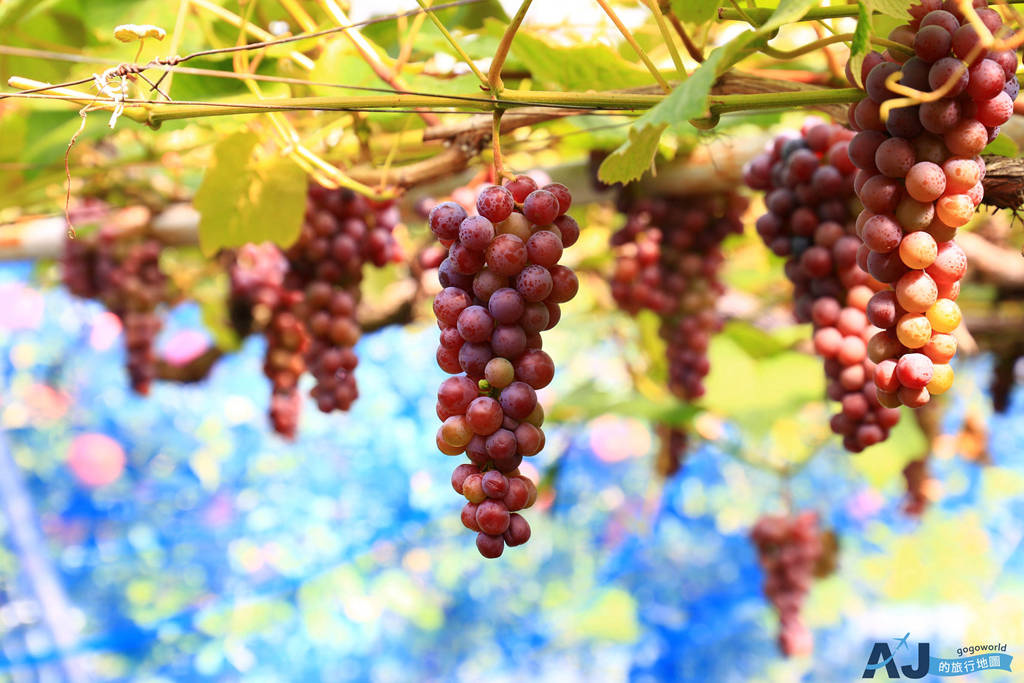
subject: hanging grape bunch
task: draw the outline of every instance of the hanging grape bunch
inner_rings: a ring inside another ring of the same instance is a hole
[[[303,293],[298,313],[309,333],[310,341],[306,354],[306,363],[315,380],[311,393],[320,411],[348,410],[359,394],[354,372],[358,362],[354,347],[361,334],[356,315],[364,262],[380,267],[396,259],[397,249],[392,233],[399,220],[398,208],[393,202],[377,203],[346,189],[332,190],[313,184],[309,189],[305,218],[299,238],[286,252],[289,266],[284,283],[286,289]]]
[[[684,429],[667,425],[658,425],[655,430],[659,437],[660,443],[656,458],[655,469],[662,476],[668,478],[676,474],[682,467],[685,461],[689,447],[689,433]]]
[[[753,189],[766,192],[765,201],[767,212],[756,220],[756,230],[766,245],[778,256],[786,257],[785,272],[794,287],[795,314],[798,321],[814,323],[814,351],[824,358],[828,397],[841,405],[829,423],[833,432],[842,437],[845,449],[856,453],[887,438],[900,413],[879,403],[874,385],[875,364],[868,358],[867,343],[877,331],[864,312],[874,291],[886,287],[858,267],[857,256],[862,243],[854,233],[854,218],[861,208],[853,189],[856,169],[847,153],[852,132],[836,124],[810,123],[798,134],[780,134],[763,154],[753,160],[744,170],[745,182]]]
[[[442,290],[434,299],[433,309],[441,330],[437,364],[451,376],[439,388],[437,410],[442,423],[436,439],[439,450],[448,455],[466,454],[473,463],[459,465],[452,475],[452,486],[468,500],[462,511],[463,525],[477,533],[477,548],[485,558],[500,557],[505,545],[516,546],[528,541],[531,527],[517,511],[530,507],[538,495],[534,484],[517,470],[523,458],[535,455],[544,447],[543,410],[535,392],[551,383],[555,371],[552,359],[542,349],[541,331],[553,328],[560,318],[560,305],[574,298],[579,284],[572,270],[558,263],[564,250],[579,238],[579,225],[567,214],[572,196],[564,185],[550,184],[541,189],[528,176],[519,176],[502,186],[485,186],[479,193],[474,217],[454,201],[436,205],[429,214],[430,229],[450,251],[438,270]]]
[[[859,132],[850,142],[849,157],[859,169],[854,186],[865,208],[855,223],[864,243],[857,260],[874,278],[891,286],[875,294],[867,306],[868,319],[882,330],[869,341],[868,354],[877,364],[874,377],[879,401],[888,407],[919,407],[950,388],[954,375],[949,363],[957,349],[953,332],[962,320],[957,302],[967,257],[954,240],[957,229],[969,222],[983,197],[984,162],[979,155],[1013,113],[1013,102],[1019,87],[1015,76],[1018,60],[1014,50],[986,50],[977,29],[967,21],[956,3],[931,1],[911,9],[911,24],[895,29],[890,36],[910,50],[868,54],[860,72],[868,96],[853,107],[853,124]],[[939,92],[942,98],[908,106],[885,104],[900,96],[886,85],[890,78],[924,93]],[[1001,16],[976,0],[977,16],[989,31],[999,36],[1003,29]]]
[[[765,596],[771,601],[779,616],[780,624],[779,642],[780,650],[787,656],[804,656],[813,652],[813,635],[803,622],[800,614],[805,596],[809,591],[818,564],[823,552],[822,535],[815,512],[806,511],[794,516],[765,516],[760,518],[751,531],[751,538],[756,547],[760,564],[765,574],[763,588]]]
[[[98,296],[96,281],[96,265],[97,257],[95,245],[81,236],[73,239],[69,238],[64,240],[64,246],[60,261],[60,267],[62,282],[72,294],[80,298],[93,299]]]
[[[283,286],[288,264],[279,248],[271,243],[245,244],[238,249],[229,268],[230,290],[229,310],[233,323],[242,333],[256,328],[266,337],[264,372],[271,384],[269,415],[274,430],[286,438],[295,438],[301,409],[301,397],[298,390],[298,381],[306,368],[303,354],[308,345],[308,335],[304,325],[294,311],[302,300],[299,292],[287,290]]]
[[[929,489],[934,486],[934,482],[929,475],[928,468],[928,457],[911,460],[902,470],[907,492],[903,504],[903,509],[906,514],[913,516],[921,516],[926,509],[930,500]]]
[[[122,323],[126,353],[126,367],[132,389],[138,394],[147,395],[158,370],[154,341],[162,326],[162,320],[155,310],[168,299],[168,283],[158,264],[162,245],[158,240],[128,235],[115,224],[100,229],[94,241],[89,242],[82,238],[66,238],[64,254],[61,260],[63,281],[76,296],[99,299],[110,312],[118,316]]]
[[[707,354],[711,336],[722,328],[723,322],[715,307],[724,287],[717,277],[724,258],[720,245],[728,235],[742,233],[742,217],[748,201],[735,193],[714,196],[650,197],[635,199],[622,194],[619,200],[620,209],[627,215],[626,224],[612,236],[611,241],[616,250],[615,270],[611,286],[612,295],[619,307],[633,315],[643,308],[653,311],[661,320],[659,333],[666,343],[670,390],[682,400],[695,400],[704,394],[703,380],[711,369]]]

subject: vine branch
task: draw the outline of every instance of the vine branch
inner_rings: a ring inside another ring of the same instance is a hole
[[[487,80],[492,93],[498,95],[504,88],[501,78],[501,71],[508,54],[515,35],[521,25],[527,11],[532,3],[532,0],[523,0],[522,4],[503,35],[489,69]]]

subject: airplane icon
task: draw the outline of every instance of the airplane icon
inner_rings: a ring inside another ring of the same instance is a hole
[[[897,645],[890,656],[883,661],[873,665],[869,665],[865,668],[869,670],[876,670],[885,667],[893,660],[894,654],[904,647],[910,649],[907,643],[910,633],[908,632],[901,638],[893,637],[892,640],[898,641]]]

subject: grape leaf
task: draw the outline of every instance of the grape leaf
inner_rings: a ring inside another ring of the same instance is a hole
[[[215,146],[213,163],[206,172],[194,200],[195,208],[200,211],[199,244],[204,255],[211,256],[221,248],[239,246],[248,242],[272,241],[280,246],[289,246],[299,235],[306,200],[307,182],[305,172],[290,159],[282,158],[259,162],[253,156],[259,139],[254,133],[240,132],[226,138]]]
[[[598,176],[601,181],[608,184],[620,182],[624,184],[640,179],[651,166],[662,133],[668,125],[664,124],[641,126],[635,125],[628,130],[628,139],[608,156],[599,167]]]
[[[0,29],[6,28],[24,20],[28,16],[46,8],[54,4],[55,0],[12,0],[9,2],[0,4]]]
[[[851,45],[850,68],[859,87],[863,87],[861,76],[861,68],[866,54],[870,51],[871,21],[870,12],[864,3],[858,5],[858,20]]]
[[[707,112],[710,91],[721,72],[733,65],[755,40],[765,39],[783,25],[797,21],[815,4],[815,0],[783,0],[766,22],[755,30],[742,32],[728,43],[713,50],[697,70],[659,103],[644,114],[633,124],[628,139],[604,160],[598,171],[598,178],[606,183],[627,182],[640,178],[650,166],[662,133],[667,126],[674,125],[702,116]]]
[[[866,449],[862,453],[851,459],[851,464],[855,470],[863,476],[869,484],[878,487],[884,486],[893,480],[898,479],[904,467],[911,461],[928,452],[928,444],[921,429],[911,415],[904,414],[903,419],[893,428],[888,439]]]
[[[700,24],[714,18],[718,9],[722,5],[722,0],[672,0],[671,5],[672,10],[681,21]]]
[[[870,5],[871,10],[905,21],[909,19],[909,8],[915,4],[919,4],[919,0],[867,0],[864,4]]]
[[[709,409],[723,415],[742,428],[746,436],[759,438],[769,433],[779,417],[796,415],[807,404],[820,400],[824,391],[824,376],[819,358],[793,351],[786,351],[759,359],[751,355],[735,339],[722,335],[716,335],[711,342],[709,353],[712,371],[705,381],[707,392],[702,403]]]
[[[787,350],[787,345],[770,333],[744,321],[730,321],[723,330],[722,335],[727,336],[749,355],[753,358],[765,358],[780,354]]]
[[[1000,133],[995,139],[984,148],[981,154],[995,155],[1014,158],[1019,156],[1019,148],[1015,141],[1005,134]]]
[[[718,75],[717,68],[724,58],[728,47],[736,43],[736,38],[732,43],[715,49],[696,71],[685,81],[674,89],[664,100],[640,117],[629,130],[628,139],[603,161],[598,171],[600,181],[610,184],[618,182],[627,183],[640,178],[650,168],[662,133],[668,125],[698,117],[705,113],[711,88]],[[753,36],[749,31],[740,36]]]
[[[603,89],[624,89],[648,84],[651,76],[646,70],[624,59],[610,47],[598,44],[565,47],[553,45],[549,42],[524,34],[517,34],[512,49],[513,53],[524,65],[536,81],[546,89],[586,90],[592,88],[595,83],[600,83]]]

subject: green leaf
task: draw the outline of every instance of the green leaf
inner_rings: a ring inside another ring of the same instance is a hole
[[[652,399],[637,393],[629,392],[624,399],[621,393],[609,393],[599,388],[592,382],[587,382],[565,395],[550,409],[548,417],[552,422],[582,421],[608,414],[633,417],[671,426],[684,426],[689,424],[698,411],[696,407],[668,395],[664,400]]]
[[[858,20],[851,46],[850,67],[858,86],[863,87],[861,80],[861,68],[866,54],[870,51],[871,21],[870,13],[866,5],[862,3],[858,5]]]
[[[787,350],[787,344],[776,338],[770,333],[744,321],[732,321],[725,326],[722,333],[733,341],[750,356],[754,358],[765,358],[780,354]]]
[[[754,41],[766,39],[777,29],[786,24],[798,21],[815,4],[815,0],[782,0],[768,20],[756,30],[743,32],[726,44],[715,49],[692,75],[677,87],[663,100],[644,114],[634,123],[627,140],[601,164],[598,177],[605,183],[629,182],[640,178],[650,166],[662,133],[667,126],[674,126],[706,114],[710,90],[721,73],[735,64]]]
[[[986,154],[1014,158],[1019,156],[1019,148],[1015,141],[1005,134],[1001,133],[990,143],[983,149],[982,154]]]
[[[909,20],[909,10],[912,5],[919,4],[919,0],[866,0],[863,4],[870,5],[871,10],[905,21]]]
[[[707,392],[703,401],[707,407],[737,423],[751,438],[766,435],[780,418],[796,415],[808,404],[820,400],[824,393],[824,376],[820,358],[792,351],[785,351],[769,357],[756,358],[747,353],[743,346],[728,336],[719,334],[712,339],[709,354],[712,370],[706,380]]]
[[[668,124],[661,124],[656,126],[647,126],[641,127],[634,125],[628,132],[628,139],[604,160],[598,170],[598,176],[601,181],[608,184],[620,182],[624,184],[637,180],[650,168],[662,133]]]
[[[28,16],[54,4],[54,0],[10,0],[0,4],[0,29],[6,28],[24,20]]]
[[[715,17],[718,9],[722,5],[722,0],[671,0],[671,9],[681,21],[692,23],[701,24]]]
[[[911,461],[927,453],[928,443],[910,411],[905,411],[899,423],[893,428],[888,439],[865,450],[860,454],[851,457],[851,464],[872,486],[881,487],[899,478],[904,467]]]
[[[253,154],[259,139],[254,133],[240,132],[228,137],[215,146],[213,164],[207,171],[194,200],[195,207],[200,211],[199,244],[204,255],[211,256],[221,248],[238,246],[250,242],[271,241],[284,247],[294,242],[300,231],[307,189],[307,180],[304,171],[289,159],[279,158],[258,163]]]
[[[625,60],[612,48],[599,44],[564,47],[553,45],[548,41],[519,33],[513,43],[512,52],[524,64],[533,79],[546,89],[585,90],[593,88],[595,83],[600,83],[603,89],[622,89],[646,85],[650,82],[650,75],[647,70]]]

